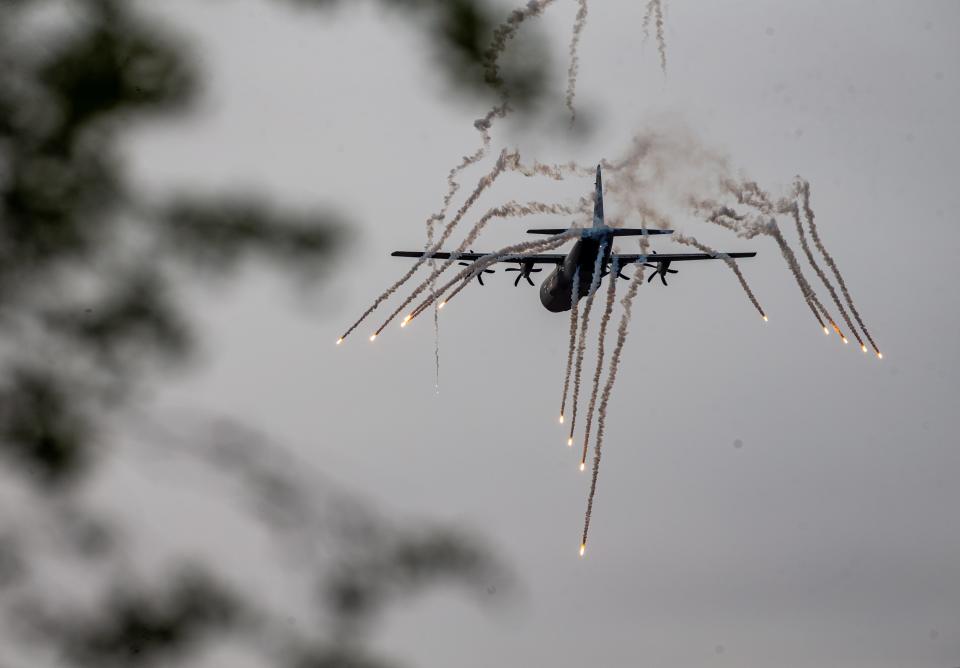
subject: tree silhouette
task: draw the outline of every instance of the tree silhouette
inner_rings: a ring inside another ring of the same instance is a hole
[[[124,546],[130,531],[83,504],[81,490],[96,483],[95,471],[120,421],[131,421],[130,392],[162,381],[161,369],[187,365],[198,340],[176,286],[184,274],[214,281],[241,272],[250,258],[267,259],[276,270],[318,280],[317,270],[346,238],[348,226],[323,208],[296,211],[258,199],[213,197],[194,193],[163,201],[136,189],[124,178],[122,140],[127,128],[186,110],[201,88],[201,77],[181,36],[144,14],[140,4],[118,0],[72,0],[65,3],[67,20],[40,20],[49,3],[5,0],[0,5],[0,456],[0,492],[16,500],[0,525],[0,607],[6,618],[0,637],[0,663],[46,659],[56,665],[117,666],[191,662],[205,647],[226,641],[241,645],[271,665],[306,667],[387,665],[364,649],[367,626],[390,601],[441,581],[456,581],[482,593],[504,573],[471,538],[442,527],[396,526],[300,463],[291,463],[282,448],[248,426],[209,419],[176,431],[144,415],[133,418],[142,435],[212,477],[226,478],[250,500],[251,520],[277,536],[278,550],[315,556],[323,548],[328,559],[308,561],[300,575],[312,590],[317,624],[291,631],[279,612],[263,609],[254,593],[216,575],[215,565],[185,559],[169,573],[147,575],[130,566]],[[497,17],[480,0],[381,0],[382,6],[414,20],[441,55],[447,76],[465,91],[495,98],[506,85],[520,109],[538,99],[546,61],[541,57],[503,67],[503,80],[484,78],[485,49]],[[52,585],[51,572],[71,572],[87,581],[92,565],[106,573],[86,596]],[[332,0],[285,0],[321,11],[339,3]]]

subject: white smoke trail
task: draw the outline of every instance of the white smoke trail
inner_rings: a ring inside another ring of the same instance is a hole
[[[817,297],[815,292],[803,274],[795,255],[783,236],[773,217],[754,218],[740,214],[728,207],[720,206],[708,201],[692,203],[696,210],[715,208],[705,219],[709,222],[714,223],[734,232],[740,237],[749,239],[761,234],[773,237],[777,244],[807,304],[821,328],[828,331],[824,322],[824,316],[843,339],[843,335],[828,312]]]
[[[650,37],[650,27],[653,16],[653,2],[648,0],[645,10],[642,25],[643,38],[644,42],[648,41]]]
[[[520,204],[516,202],[510,202],[506,204],[489,210],[474,226],[463,241],[438,268],[433,271],[429,277],[419,284],[403,302],[395,309],[375,332],[378,336],[386,326],[430,285],[431,281],[442,273],[460,257],[477,238],[488,222],[495,218],[515,217],[536,214],[568,214],[574,212],[571,208],[562,204],[548,204],[537,202],[529,202],[525,204]]]
[[[539,16],[555,0],[529,0],[524,8],[512,10],[506,21],[495,29],[490,45],[483,55],[485,81],[506,96],[505,83],[500,75],[499,58],[506,48],[507,44],[516,34],[522,24],[529,18]]]
[[[459,164],[450,170],[447,179],[448,189],[444,198],[441,212],[431,217],[431,221],[441,221],[445,218],[447,210],[460,186],[456,179],[458,174],[484,157],[491,143],[490,131],[495,120],[505,118],[511,109],[508,102],[508,95],[499,74],[499,59],[506,47],[508,41],[515,35],[521,24],[527,17],[539,15],[554,0],[546,0],[539,2],[530,2],[525,9],[513,10],[505,22],[495,30],[492,42],[483,56],[485,75],[489,83],[500,89],[501,102],[491,108],[484,116],[474,121],[474,127],[481,135],[481,146],[472,154],[464,156]]]
[[[606,332],[613,309],[615,300],[617,277],[620,267],[615,256],[611,267],[604,311],[602,315],[598,337],[597,359],[591,394],[587,412],[583,440],[582,453],[580,463],[582,468],[585,465],[592,425],[594,412],[599,391],[604,360]]]
[[[824,313],[833,326],[835,330],[839,331],[832,319],[821,304],[804,276],[793,252],[780,232],[775,222],[771,219],[768,234],[775,239],[807,303],[822,329],[826,332],[827,328],[820,314]]]
[[[495,119],[505,117],[510,110],[507,91],[502,85],[498,85],[501,95],[501,102],[474,122],[474,127],[481,133],[481,146],[472,154],[465,156],[457,166],[451,169],[447,177],[448,189],[444,197],[441,211],[427,219],[427,245],[429,249],[433,242],[434,224],[444,221],[453,198],[460,188],[457,176],[468,167],[480,161],[486,154],[491,142],[490,130]],[[540,13],[545,5],[553,0],[549,0],[544,3],[530,2],[526,11],[520,10],[519,16],[515,13],[511,14],[506,23],[495,32],[494,41],[486,55],[488,71],[492,73],[494,79],[500,82],[498,61],[506,45],[507,40],[511,38],[527,15],[535,15]],[[435,313],[434,321],[436,382],[436,387],[439,392],[439,315]],[[364,314],[354,326],[355,327],[369,314]],[[341,342],[349,332],[340,338]]]
[[[774,206],[769,194],[762,190],[757,183],[749,180],[740,182],[729,179],[723,179],[723,187],[729,192],[734,195],[739,203],[744,204],[756,209],[761,213],[768,215],[774,213]]]
[[[568,437],[568,445],[572,444],[576,423],[582,374],[582,369],[586,345],[586,336],[588,329],[590,316],[596,292],[599,286],[600,276],[606,251],[607,242],[603,241],[598,252],[595,263],[581,322],[578,340],[574,376],[574,388],[572,400],[572,407],[571,424]]]
[[[822,243],[816,226],[814,213],[810,204],[810,184],[804,180],[800,180],[799,188],[809,229],[815,244],[836,278],[846,301],[850,309],[866,337],[873,347],[876,354],[881,355],[879,348],[864,323],[854,303],[844,280],[835,262]]]
[[[435,390],[438,395],[440,391],[440,362],[439,339],[439,310],[435,308],[433,313],[434,335],[434,341],[435,345],[434,349],[435,357]]]
[[[505,103],[494,107],[483,117],[474,121],[474,127],[481,133],[481,146],[472,154],[463,157],[461,162],[449,172],[447,179],[448,189],[443,201],[443,207],[440,213],[435,215],[439,220],[443,220],[455,194],[459,189],[460,185],[456,180],[456,176],[465,169],[481,160],[486,154],[491,142],[490,129],[495,118],[504,118],[509,108]]]
[[[740,237],[751,238],[758,234],[764,234],[774,237],[810,309],[818,323],[825,333],[830,333],[823,320],[828,322],[846,344],[847,339],[828,311],[816,296],[816,293],[803,274],[792,250],[780,232],[771,214],[775,210],[779,213],[788,213],[792,215],[796,224],[802,247],[808,260],[831,294],[842,315],[849,325],[850,321],[842,306],[836,298],[833,288],[821,270],[810,252],[800,221],[796,205],[782,202],[775,208],[769,195],[754,182],[748,181],[739,183],[727,178],[723,184],[725,189],[734,195],[740,203],[748,205],[767,215],[766,219],[754,220],[747,216],[740,215],[728,207],[717,207],[708,219],[736,232]]]
[[[666,50],[663,9],[661,0],[648,0],[642,26],[645,40],[649,39],[651,21],[653,21],[656,31],[656,37],[661,69],[666,75]]]
[[[480,196],[496,179],[504,170],[507,164],[508,154],[504,151],[491,171],[480,179],[475,189],[458,211],[456,215],[446,226],[439,240],[430,248],[429,252],[420,257],[402,277],[379,295],[363,314],[350,326],[340,338],[338,342],[342,342],[372,313],[386,300],[411,278],[416,271],[427,261],[430,253],[438,251],[453,232],[456,226],[470,208]]]
[[[559,247],[570,240],[580,236],[580,229],[572,228],[562,233],[551,236],[545,239],[525,242],[506,247],[483,256],[461,271],[441,287],[433,292],[412,311],[411,320],[436,301],[454,285],[460,281],[460,285],[441,302],[441,306],[447,303],[477,275],[492,264],[507,259],[521,259],[526,256]]]
[[[572,282],[571,299],[571,310],[570,321],[569,342],[560,414],[560,423],[563,423],[566,409],[566,405],[569,389],[574,352],[575,352],[579,308],[580,268],[575,271]]]
[[[598,412],[596,441],[594,449],[593,469],[588,497],[581,543],[581,555],[585,549],[587,541],[597,484],[606,424],[607,410],[611,393],[615,383],[623,349],[627,338],[629,325],[632,314],[632,305],[639,288],[643,283],[643,266],[639,265],[625,295],[621,300],[623,311],[618,328],[618,338],[611,357],[607,379],[602,392]]]
[[[426,283],[430,282],[430,289],[433,290],[433,280],[455,262],[469,247],[476,240],[480,233],[489,221],[495,218],[501,218],[523,216],[539,213],[544,214],[572,213],[580,210],[581,206],[575,209],[562,204],[547,204],[539,202],[530,202],[523,204],[511,201],[506,204],[488,210],[473,227],[464,240],[450,255],[448,259],[414,290],[413,294],[391,315],[391,319],[397,315],[408,304],[426,288]],[[420,311],[415,311],[410,318],[418,316]],[[383,327],[376,331],[379,334]]]
[[[674,232],[670,239],[681,244],[691,246],[724,261],[730,269],[734,272],[749,300],[764,320],[768,320],[766,314],[746,280],[739,267],[737,262],[727,254],[716,250],[700,242],[692,236],[688,236],[678,232]]]
[[[576,111],[573,102],[574,102],[577,78],[579,70],[579,62],[578,47],[582,32],[585,26],[588,12],[588,7],[587,0],[579,0],[579,6],[574,25],[573,32],[569,48],[570,62],[568,72],[568,83],[565,101],[571,116],[571,126],[576,122]]]
[[[508,168],[529,177],[540,175],[559,181],[569,175],[576,176],[593,176],[595,172],[595,167],[582,166],[573,161],[563,164],[548,165],[535,160],[532,164],[525,164],[520,161],[520,156],[518,152],[514,152],[510,156]]]
[[[474,127],[481,133],[481,145],[473,154],[464,156],[460,164],[450,170],[447,177],[448,189],[444,197],[442,207],[440,212],[431,216],[427,221],[427,240],[425,251],[428,252],[433,245],[436,224],[444,221],[453,198],[461,186],[456,178],[462,171],[481,160],[486,154],[491,142],[490,129],[494,118],[504,118],[509,108],[506,102],[494,107],[483,117],[474,121]],[[438,314],[434,312],[435,390],[439,395],[440,362],[439,343],[439,321]],[[434,262],[431,258],[430,269],[434,269]]]

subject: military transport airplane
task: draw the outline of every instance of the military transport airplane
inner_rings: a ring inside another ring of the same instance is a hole
[[[613,228],[606,225],[604,218],[601,171],[598,165],[596,175],[595,207],[592,227],[580,229],[580,237],[568,254],[537,254],[504,257],[498,262],[515,263],[520,266],[506,270],[519,272],[514,285],[525,279],[530,285],[534,285],[530,275],[542,271],[537,265],[556,265],[555,269],[540,287],[540,298],[544,307],[551,312],[563,312],[571,309],[574,278],[579,271],[577,300],[589,295],[595,266],[599,263],[603,276],[608,275],[610,267],[616,260],[619,278],[627,278],[618,269],[631,264],[640,263],[657,270],[648,278],[648,282],[659,276],[663,284],[667,285],[666,275],[678,272],[670,267],[673,262],[684,261],[721,259],[724,255],[733,258],[747,258],[756,256],[756,252],[731,252],[714,255],[705,253],[641,254],[612,254],[612,238],[621,236],[670,235],[673,230],[626,228]],[[427,256],[439,259],[448,259],[452,256],[465,265],[483,258],[485,254],[470,251],[461,253],[435,252]],[[549,228],[526,230],[531,234],[557,235],[569,231],[565,229]],[[391,256],[399,257],[420,258],[426,254],[421,251],[394,251]],[[489,268],[475,276],[483,286],[482,273],[494,273]]]

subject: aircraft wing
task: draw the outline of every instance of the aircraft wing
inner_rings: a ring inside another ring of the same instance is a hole
[[[483,253],[469,252],[457,253],[443,252],[426,253],[422,251],[394,251],[391,256],[396,257],[419,258],[425,256],[436,259],[448,259],[452,256],[456,259],[464,261],[473,262],[488,255]],[[508,255],[496,261],[501,262],[520,262],[536,264],[552,264],[557,265],[562,264],[566,256],[562,254],[533,254],[520,257],[516,255]]]
[[[620,266],[625,266],[629,264],[640,262],[645,262],[653,264],[663,262],[670,262],[694,260],[706,260],[723,259],[724,254],[725,255],[735,259],[740,258],[750,258],[756,256],[756,252],[728,252],[726,253],[720,253],[716,256],[706,253],[681,253],[677,254],[661,253],[653,253],[645,255],[641,254],[620,254],[613,256],[617,259]]]

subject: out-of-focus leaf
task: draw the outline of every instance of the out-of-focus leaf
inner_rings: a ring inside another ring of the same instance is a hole
[[[326,583],[323,593],[325,602],[337,618],[351,624],[363,621],[383,608],[394,596],[411,593],[424,587],[447,581],[473,584],[479,591],[486,588],[490,582],[503,577],[502,569],[490,555],[466,536],[444,528],[421,532],[413,531],[401,532],[394,540],[370,550],[365,559],[352,559],[341,567]]]
[[[165,358],[169,360],[179,360],[188,353],[191,341],[188,329],[169,294],[169,288],[159,275],[147,270],[109,284],[110,293],[96,301],[47,313],[48,326],[73,339],[85,349],[91,351],[103,362],[116,366],[132,358],[143,359]]]
[[[44,270],[50,262],[69,259],[97,248],[96,243],[110,221],[109,217],[119,194],[118,178],[111,161],[103,156],[78,149],[69,159],[33,152],[14,152],[9,159],[10,176],[6,183],[0,183],[0,254],[7,262],[5,267],[0,267],[0,275],[15,266],[21,273]]]
[[[14,583],[23,575],[25,568],[22,557],[21,547],[15,536],[8,533],[0,534],[0,592],[6,587]]]
[[[5,452],[44,483],[61,483],[77,475],[88,459],[90,445],[94,430],[88,415],[84,414],[64,380],[50,372],[34,368],[21,367],[8,371],[6,381],[0,388],[0,451]]]
[[[334,217],[321,213],[292,213],[271,207],[256,199],[237,197],[215,200],[196,198],[182,198],[171,205],[162,214],[162,232],[172,256],[191,260],[197,267],[210,271],[223,272],[234,268],[237,263],[250,257],[261,256],[277,262],[280,267],[314,270],[320,269],[320,263],[343,238],[343,227]]]
[[[102,2],[100,16],[94,19],[91,28],[67,39],[41,69],[39,79],[56,99],[62,115],[62,124],[57,139],[65,146],[69,146],[79,130],[95,118],[121,111],[135,110],[152,113],[171,111],[190,100],[196,87],[196,78],[186,59],[178,52],[183,48],[156,25],[146,26],[128,13],[111,8],[116,3]]]
[[[201,571],[192,570],[178,575],[174,580],[154,589],[131,589],[118,592],[102,606],[94,617],[73,615],[44,620],[46,631],[62,641],[66,655],[77,666],[141,666],[163,661],[168,662],[189,653],[212,634],[221,632],[239,623],[242,615],[235,599],[223,586]]]
[[[384,662],[365,655],[358,648],[335,647],[319,649],[307,652],[295,659],[292,664],[292,668],[387,668],[395,664]]]

